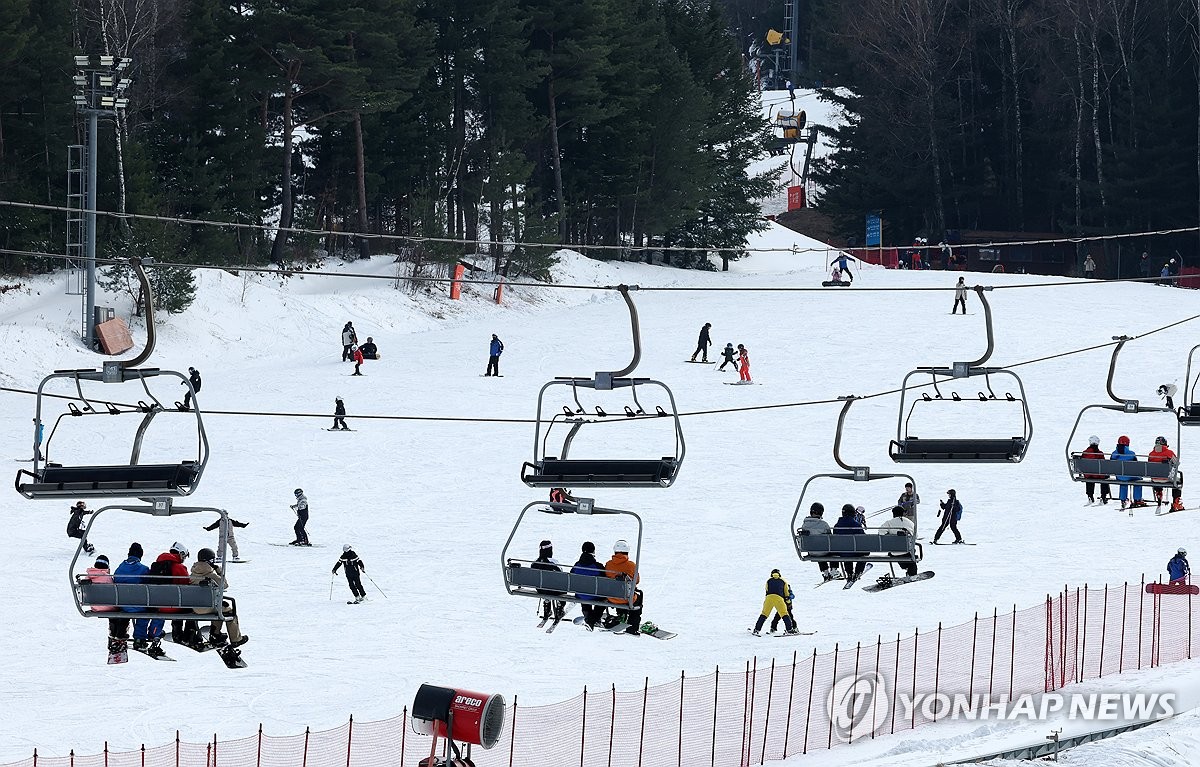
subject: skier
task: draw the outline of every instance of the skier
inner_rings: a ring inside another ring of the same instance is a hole
[[[915,536],[915,526],[912,520],[907,518],[905,509],[898,505],[892,508],[892,518],[880,525],[880,530],[886,534]],[[917,572],[917,565],[915,559],[897,562],[904,569],[906,576],[915,576]]]
[[[351,350],[352,359],[355,364],[354,372],[351,375],[358,376],[363,375],[360,368],[364,361],[364,358],[362,352],[357,345],[352,345]]]
[[[1170,278],[1171,276],[1169,263],[1164,263],[1160,271],[1158,284],[1166,286],[1170,286],[1171,282]]]
[[[1082,458],[1095,459],[1105,459],[1104,454],[1099,447],[1100,439],[1097,435],[1089,436],[1089,446],[1080,454]],[[1097,474],[1095,475],[1084,475],[1085,480],[1085,492],[1088,499],[1088,505],[1094,505],[1094,488],[1096,483],[1092,480],[1101,480],[1106,479],[1108,475]],[[1107,504],[1111,498],[1110,485],[1106,482],[1100,482],[1101,504]]]
[[[1175,409],[1173,398],[1177,391],[1177,386],[1174,384],[1163,384],[1156,389],[1157,393],[1164,401],[1166,407],[1171,410]]]
[[[532,569],[549,571],[562,572],[559,563],[553,557],[553,548],[551,540],[542,540],[540,544],[539,557],[530,565]],[[541,601],[541,618],[545,621],[553,617],[556,622],[562,619],[566,605],[565,601],[545,599]],[[538,593],[552,595],[562,593],[556,591],[537,589]]]
[[[787,588],[787,593],[784,599],[788,614],[791,618],[793,623],[793,629],[798,632],[798,622],[794,607],[794,601],[795,595],[789,584]],[[779,612],[775,612],[771,619],[770,632],[773,635],[777,633],[779,625],[783,616]]]
[[[858,518],[855,506],[851,504],[843,504],[840,517],[833,527],[835,534],[865,534],[865,529]],[[847,580],[851,582],[857,581],[865,570],[866,562],[843,562],[842,564]]]
[[[342,553],[331,572],[335,575],[341,567],[345,566],[345,573],[348,585],[354,598],[352,603],[360,603],[366,599],[366,592],[361,582],[360,573],[365,571],[365,564],[354,551],[350,544],[344,544]]]
[[[197,369],[193,367],[189,367],[189,381],[191,385],[191,389],[185,395],[181,409],[187,412],[190,408],[191,400],[193,392],[198,393],[201,388],[201,377]],[[182,381],[180,385],[185,385]]]
[[[227,516],[219,518],[210,525],[202,528],[207,531],[219,530],[218,550],[228,547],[234,561],[239,560],[238,546],[234,534],[233,527],[245,528],[249,525]]]
[[[1137,457],[1130,447],[1130,440],[1128,436],[1123,435],[1118,438],[1116,450],[1110,456],[1111,460],[1126,461],[1135,461]],[[1134,485],[1132,507],[1134,508],[1143,507],[1147,505],[1142,499],[1143,492],[1141,485]],[[1121,509],[1129,507],[1128,496],[1128,485],[1122,483],[1119,488],[1119,496],[1121,503]],[[1136,480],[1141,478],[1132,476],[1116,476],[1117,481],[1127,482]]]
[[[231,616],[230,620],[224,622],[228,632],[228,637],[222,631],[222,621],[216,620],[210,622],[209,642],[214,646],[220,647],[228,642],[228,648],[236,648],[249,641],[249,637],[241,632],[233,599],[222,597],[222,613]],[[216,554],[212,549],[202,548],[198,553],[197,560],[190,570],[190,581],[194,584],[214,583],[224,589],[228,587],[225,577],[216,563]],[[196,614],[208,614],[215,611],[211,608],[195,608]]]
[[[1171,463],[1178,464],[1178,459],[1175,453],[1170,449],[1166,437],[1158,436],[1155,441],[1155,446],[1148,456],[1148,461],[1156,463]],[[1172,488],[1172,496],[1171,511],[1179,511],[1184,508],[1181,499],[1181,488]],[[1163,501],[1162,488],[1154,487],[1152,489],[1156,502],[1156,506],[1161,506]],[[1165,480],[1154,480],[1160,482]]]
[[[504,349],[504,345],[496,334],[492,334],[489,349],[489,358],[484,376],[500,376],[498,369],[499,358]]]
[[[849,255],[843,252],[839,252],[839,255],[835,259],[830,262],[830,266],[836,264],[843,274],[844,273],[852,284],[854,278],[852,273],[850,271],[848,263]]]
[[[1088,254],[1083,264],[1083,275],[1085,279],[1095,279],[1096,264],[1091,254]]]
[[[333,426],[331,430],[349,430],[345,420],[346,411],[342,397],[339,395],[335,397],[335,409]]]
[[[751,382],[750,369],[750,361],[747,349],[742,344],[738,344],[737,348],[739,353],[739,370],[740,380],[748,383]]]
[[[160,645],[164,621],[160,619],[135,618],[133,635],[134,639],[134,649],[145,652],[152,657],[159,657],[165,654]],[[139,543],[133,542],[129,547],[127,559],[118,566],[114,573],[114,582],[119,583],[145,583],[150,568],[142,563],[143,549]],[[122,607],[123,612],[133,613],[144,612],[147,608],[139,607]]]
[[[810,507],[810,513],[802,522],[802,526],[796,532],[797,536],[804,535],[828,535],[832,532],[828,523],[823,520],[824,507],[820,502],[814,502]],[[835,563],[818,559],[818,565],[824,582],[833,579],[836,568]]]
[[[604,577],[604,570],[595,557],[595,544],[587,540],[581,547],[581,554],[571,570],[571,574]],[[603,620],[607,610],[606,606],[600,602],[600,598],[578,593],[575,595],[581,600],[580,604],[584,619],[585,628],[590,631],[594,630],[595,626]]]
[[[787,80],[785,86],[789,93],[790,100],[794,102],[796,97],[795,94],[795,86],[791,80]]]
[[[1186,557],[1188,552],[1183,548],[1179,548],[1176,553],[1167,564],[1168,574],[1170,578],[1169,584],[1186,584],[1190,574],[1190,567]]]
[[[727,365],[732,364],[736,373],[738,366],[736,358],[736,352],[732,343],[727,343],[723,351],[722,352],[723,360],[717,371],[723,371]]]
[[[699,334],[697,347],[691,356],[690,361],[695,363],[697,355],[702,355],[702,362],[707,363],[707,356],[708,348],[712,343],[710,333],[711,323],[706,322],[702,327]]]
[[[357,338],[356,333],[351,322],[347,322],[344,327],[341,336],[343,347],[342,358],[342,362],[349,361],[352,347],[357,343]]]
[[[940,502],[942,521],[932,541],[937,544],[941,535],[948,527],[954,534],[956,544],[965,543],[957,527],[957,523],[961,516],[963,509],[954,489],[949,489],[947,493],[947,500]]]
[[[615,626],[624,623],[628,624],[625,633],[636,635],[640,635],[641,618],[644,602],[642,590],[635,588],[640,581],[640,574],[635,582],[634,600],[632,609],[626,600],[610,597],[608,601],[616,605],[616,616],[609,625]],[[629,545],[625,540],[619,539],[614,544],[612,558],[603,566],[609,578],[634,579],[637,564],[629,558]]]
[[[306,496],[301,488],[297,488],[294,492],[297,502],[289,507],[296,513],[297,520],[294,526],[294,530],[296,538],[288,545],[305,546],[311,546],[305,529],[309,516],[309,505]]]
[[[955,296],[951,314],[956,314],[959,306],[963,307],[963,314],[966,315],[966,300],[968,288],[965,284],[965,278],[960,276],[955,287]]]
[[[794,634],[798,631],[788,609],[787,603],[791,590],[789,584],[783,579],[779,570],[774,568],[771,572],[765,587],[765,596],[761,613],[752,632],[754,636],[760,636],[763,627],[767,619],[773,612],[781,616],[788,634]]]
[[[368,337],[366,343],[360,346],[360,349],[365,359],[372,360],[378,360],[379,358],[377,345],[373,341],[373,337]]]
[[[913,483],[907,482],[904,486],[904,491],[898,499],[897,505],[903,509],[906,517],[910,519],[915,519],[920,500],[919,496],[914,489]]]
[[[89,555],[94,554],[94,547],[86,541],[82,523],[84,515],[94,513],[86,507],[86,502],[81,500],[75,503],[70,510],[70,516],[66,530],[68,537],[75,538],[82,540],[82,550]]]
[[[176,541],[167,552],[163,552],[150,567],[147,577],[149,583],[166,584],[188,584],[190,580],[189,570],[183,563],[189,556],[189,550],[182,544]],[[196,644],[199,637],[195,627],[195,621],[171,620],[173,642],[184,644]],[[161,612],[177,613],[190,611],[184,608],[160,608]]]

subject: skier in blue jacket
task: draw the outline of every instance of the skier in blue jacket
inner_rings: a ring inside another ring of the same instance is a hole
[[[503,344],[496,334],[492,334],[489,353],[490,354],[485,376],[499,376],[498,367],[499,358],[502,353],[504,348]]]
[[[1175,584],[1175,583],[1186,584],[1187,579],[1190,575],[1190,567],[1186,558],[1187,552],[1181,547],[1167,564],[1168,574],[1170,578],[1170,583]]]
[[[1117,448],[1110,456],[1110,460],[1121,461],[1134,461],[1138,458],[1130,446],[1130,440],[1128,436],[1123,435],[1118,438]],[[1143,491],[1142,486],[1134,485],[1132,507],[1141,507],[1146,505],[1142,499]],[[1123,510],[1128,504],[1128,493],[1129,485],[1121,484],[1119,488],[1119,497]],[[1124,482],[1136,480],[1141,477],[1120,475],[1115,478],[1119,481]]]
[[[113,583],[142,583],[149,572],[149,567],[141,562],[144,553],[142,547],[137,541],[130,545],[127,559],[117,566],[113,574]],[[147,648],[153,643],[154,648],[147,651],[154,655],[160,655],[164,652],[158,646],[158,639],[162,636],[164,624],[162,619],[149,620],[144,618],[136,618],[134,622],[134,649],[141,650]],[[134,613],[146,611],[141,607],[122,607],[122,611]]]

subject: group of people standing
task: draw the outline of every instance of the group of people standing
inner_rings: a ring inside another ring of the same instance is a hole
[[[740,381],[751,383],[749,352],[743,344],[737,344],[736,349],[730,341],[722,352],[723,360],[717,371],[723,371],[727,365],[733,364],[735,371],[739,372]],[[707,322],[701,327],[696,349],[690,357],[690,362],[697,362],[697,356],[701,357],[700,362],[708,363],[708,349],[712,345],[711,334],[711,323]]]

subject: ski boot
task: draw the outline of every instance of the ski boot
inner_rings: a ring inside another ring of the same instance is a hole
[[[1171,511],[1181,511],[1185,509],[1180,497],[1173,500],[1171,507]]]

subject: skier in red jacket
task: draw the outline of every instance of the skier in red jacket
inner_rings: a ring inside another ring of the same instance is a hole
[[[1160,436],[1156,438],[1154,449],[1148,455],[1148,462],[1161,462],[1165,463],[1177,461],[1176,455],[1169,447],[1165,437]],[[1183,509],[1180,488],[1172,488],[1172,498],[1171,511],[1178,511]],[[1162,488],[1154,487],[1153,492],[1157,505],[1161,506],[1163,502],[1163,493]]]
[[[352,358],[355,363],[355,368],[352,375],[359,376],[364,375],[360,372],[360,368],[364,361],[364,357],[361,351],[357,345],[353,345],[351,348],[351,352]]]

